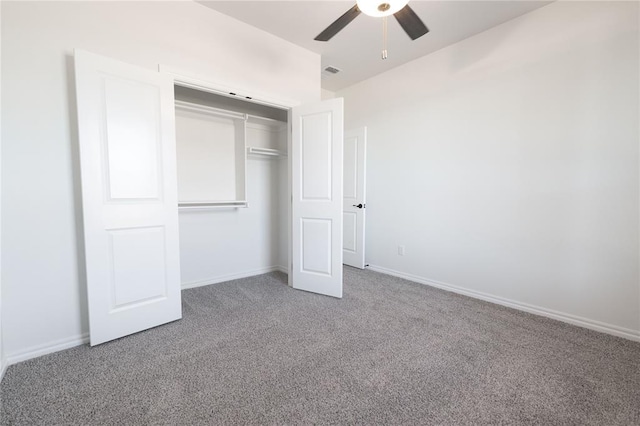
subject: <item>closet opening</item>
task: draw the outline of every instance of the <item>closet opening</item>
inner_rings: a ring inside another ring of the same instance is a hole
[[[181,289],[200,286],[276,271],[288,273],[287,282],[293,289],[342,298],[343,99],[334,99],[303,104],[293,101],[246,100],[247,95],[229,96],[230,90],[218,90],[202,80],[181,77],[160,66],[158,72],[78,49],[74,51],[78,122],[78,130],[91,346],[96,345],[182,318]]]
[[[201,286],[274,271],[288,272],[288,230],[290,199],[288,164],[288,110],[187,87],[175,85],[176,142],[181,281],[183,289]]]

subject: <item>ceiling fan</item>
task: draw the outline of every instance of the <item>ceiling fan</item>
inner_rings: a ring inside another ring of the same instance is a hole
[[[408,0],[357,0],[357,4],[350,9],[330,25],[314,39],[318,41],[328,41],[352,21],[361,13],[375,17],[386,17],[393,14],[397,21],[412,40],[414,40],[429,32],[427,27],[408,4]],[[386,26],[386,18],[384,23]]]

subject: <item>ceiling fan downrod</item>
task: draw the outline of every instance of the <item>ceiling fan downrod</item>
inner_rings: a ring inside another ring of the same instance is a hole
[[[387,18],[386,16],[382,18],[382,51],[381,56],[382,60],[386,60],[387,58],[387,32],[388,34],[387,27]]]

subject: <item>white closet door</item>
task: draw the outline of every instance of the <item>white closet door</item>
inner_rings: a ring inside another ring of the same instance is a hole
[[[181,318],[176,166],[174,97],[173,79],[168,76],[76,49],[75,62],[86,263],[91,345],[95,345]]]
[[[365,266],[365,232],[366,200],[365,188],[366,166],[366,126],[358,129],[345,132],[344,147],[343,223],[344,230],[343,243],[343,263],[363,270]]]
[[[294,288],[336,297],[342,297],[342,214],[343,98],[329,100],[315,104],[292,108],[292,137],[290,154],[291,158],[292,184],[292,284]]]

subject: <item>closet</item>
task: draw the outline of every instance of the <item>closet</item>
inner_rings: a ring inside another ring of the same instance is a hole
[[[288,207],[287,198],[289,194],[287,164],[288,111],[220,95],[175,85],[176,147],[182,289],[278,270],[287,272],[288,257],[287,232]]]
[[[84,250],[91,345],[99,344],[182,318],[181,289],[219,282],[279,269],[288,272],[288,283],[292,288],[342,298],[342,200],[343,102],[339,99],[300,105],[298,101],[251,102],[207,81],[168,71],[160,65],[157,71],[77,49],[74,54],[77,103],[79,163],[81,179]],[[270,88],[276,95],[279,88]]]

